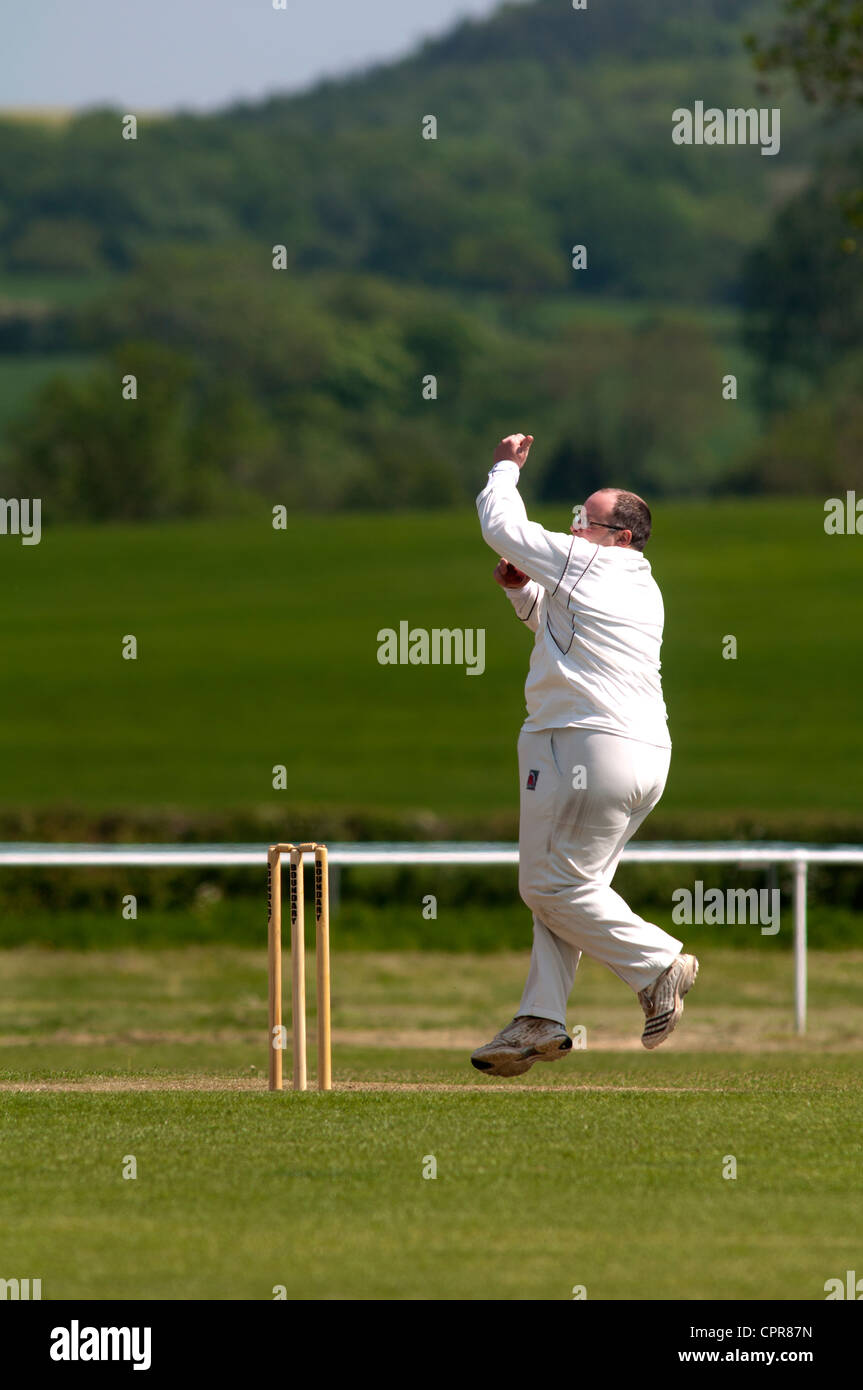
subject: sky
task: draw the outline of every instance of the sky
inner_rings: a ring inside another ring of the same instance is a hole
[[[483,17],[499,7],[502,0],[286,0],[286,10],[273,10],[273,0],[4,0],[0,26],[0,107],[76,107],[107,104],[127,110],[211,110],[237,99],[256,100],[274,92],[297,91],[323,76],[336,75],[407,54],[421,39],[443,33],[462,16]]]

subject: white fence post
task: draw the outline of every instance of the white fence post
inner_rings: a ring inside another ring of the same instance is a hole
[[[794,863],[794,961],[795,983],[795,1021],[797,1034],[802,1035],[806,1033],[807,1010],[807,889],[808,867],[806,860],[798,859]]]

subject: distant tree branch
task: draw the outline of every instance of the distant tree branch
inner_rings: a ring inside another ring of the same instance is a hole
[[[766,40],[749,33],[743,43],[752,54],[756,69],[763,74],[787,71],[792,72],[804,97],[811,102],[823,102],[834,108],[842,109],[863,105],[863,0],[784,0],[785,16],[774,35]]]

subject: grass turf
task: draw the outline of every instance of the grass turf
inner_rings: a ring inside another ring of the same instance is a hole
[[[4,1266],[42,1278],[45,1298],[270,1298],[284,1284],[289,1298],[568,1299],[575,1284],[585,1285],[589,1298],[823,1298],[824,1280],[853,1267],[858,1251],[860,1140],[856,1065],[835,1056],[802,1073],[789,1066],[765,1071],[756,1055],[739,1059],[740,1070],[714,1055],[680,1076],[680,1057],[652,1069],[670,1088],[635,1084],[630,1067],[591,1063],[581,1072],[600,1089],[436,1091],[309,1094],[16,1095],[3,1097],[3,1192]],[[721,1177],[728,1154],[738,1158],[737,1180]],[[137,1159],[137,1179],[121,1177],[127,1154]],[[421,1177],[430,1155],[438,1162],[435,1180]]]
[[[520,953],[483,957],[342,952],[334,964],[335,1093],[267,1094],[262,1074],[264,964],[261,952],[190,948],[178,951],[53,953],[31,949],[3,952],[0,1000],[0,1213],[5,1277],[40,1277],[45,1298],[271,1299],[280,1284],[292,1299],[570,1299],[574,1285],[586,1285],[589,1299],[824,1298],[824,1281],[854,1267],[861,1202],[859,953],[811,953],[811,1032],[804,1041],[791,1034],[789,958],[762,952],[715,951],[704,964],[680,1028],[667,1046],[649,1055],[636,1046],[641,1011],[622,985],[590,962],[579,977],[571,1020],[587,1026],[588,1048],[553,1066],[538,1066],[514,1083],[481,1077],[468,1066],[465,1051],[510,1016],[525,964]],[[721,1176],[729,1154],[738,1160],[736,1181]],[[137,1159],[137,1179],[121,1177],[129,1155]],[[422,1178],[429,1156],[437,1161],[437,1178]]]

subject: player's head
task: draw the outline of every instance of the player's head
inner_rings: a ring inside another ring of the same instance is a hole
[[[634,493],[614,488],[605,488],[593,493],[584,504],[574,509],[574,518],[571,531],[596,544],[603,546],[618,546],[643,551],[651,532],[651,513],[646,503]]]

